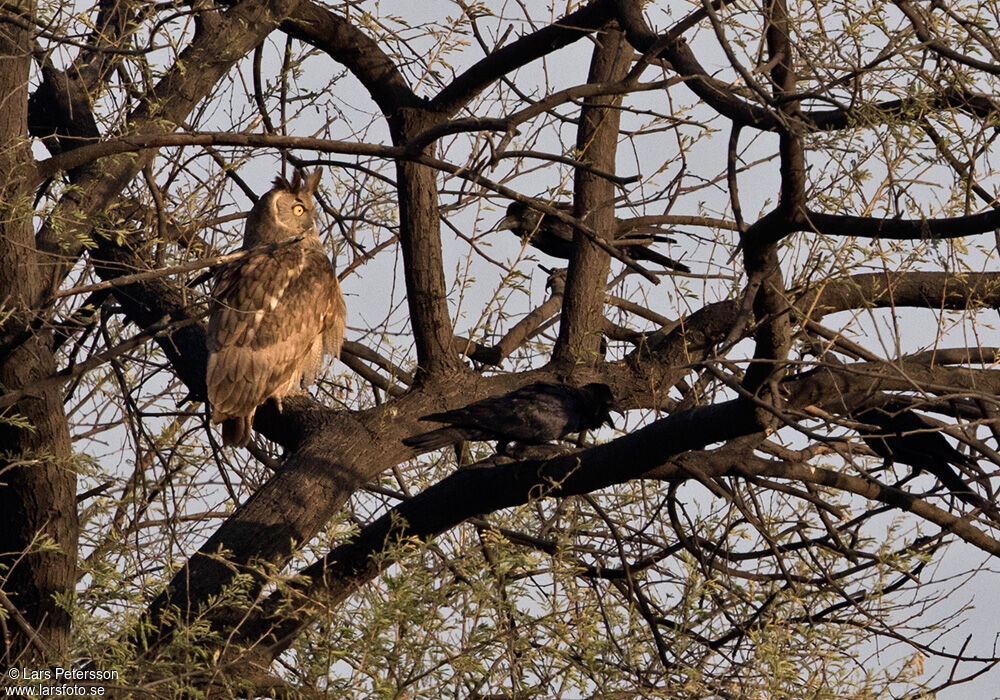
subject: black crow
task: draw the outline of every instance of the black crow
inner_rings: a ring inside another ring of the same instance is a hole
[[[47,62],[42,69],[43,81],[29,99],[28,128],[31,135],[44,140],[47,147],[53,155],[99,141],[100,133],[94,117],[91,103],[86,86],[74,68],[69,71],[59,71]]]
[[[573,237],[574,231],[572,226],[553,216],[548,216],[522,202],[515,201],[508,206],[505,217],[498,225],[498,230],[511,230],[521,238],[528,237],[530,244],[547,255],[569,260],[574,252]],[[649,227],[638,230],[627,230],[618,232],[612,244],[634,260],[646,260],[682,272],[690,272],[690,268],[681,263],[652,250],[648,246],[655,242],[674,242],[669,236],[646,233]],[[568,213],[572,213],[572,207],[564,203],[558,203],[553,206]]]
[[[963,501],[992,515],[998,514],[993,505],[971,490],[968,484],[960,477],[956,467],[976,470],[978,466],[976,460],[958,451],[938,432],[939,427],[916,412],[909,410],[892,411],[877,407],[868,409],[854,416],[857,421],[880,427],[880,432],[860,435],[866,444],[888,463],[899,462],[913,468],[915,474],[925,470],[934,475],[946,488]]]
[[[426,451],[461,441],[498,441],[498,452],[504,453],[510,442],[539,445],[570,434],[598,427],[603,423],[613,426],[609,412],[614,400],[610,388],[604,383],[591,383],[579,388],[563,384],[537,382],[500,396],[490,397],[450,411],[423,416],[420,420],[446,423],[450,426],[404,438],[403,444]]]

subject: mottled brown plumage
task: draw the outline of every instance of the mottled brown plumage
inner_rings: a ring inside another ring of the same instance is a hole
[[[319,171],[306,176],[297,170],[291,183],[277,177],[273,188],[259,200],[248,215],[243,244],[245,250],[302,236],[302,240],[264,252],[256,253],[220,273],[216,281],[208,330],[208,351],[207,388],[213,423],[222,423],[223,444],[239,446],[247,444],[256,408],[271,398],[276,401],[280,411],[282,398],[313,382],[326,353],[338,358],[344,337],[346,309],[334,269],[323,248],[314,222],[314,193],[319,181]]]

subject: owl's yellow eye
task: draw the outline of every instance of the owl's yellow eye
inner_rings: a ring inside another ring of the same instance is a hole
[[[292,211],[295,216],[301,216],[304,214],[305,210],[304,206],[300,204],[297,204],[292,207]]]

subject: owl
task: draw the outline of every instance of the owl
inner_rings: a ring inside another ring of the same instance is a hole
[[[254,205],[247,218],[242,248],[246,250],[299,237],[303,239],[263,252],[254,253],[216,276],[208,327],[207,393],[213,423],[222,423],[222,436],[224,445],[243,446],[248,442],[256,408],[271,398],[282,411],[282,398],[313,382],[326,353],[339,358],[345,330],[346,308],[335,271],[322,246],[314,220],[314,195],[321,173],[308,174],[297,170],[290,183],[280,176],[275,179],[273,188]]]

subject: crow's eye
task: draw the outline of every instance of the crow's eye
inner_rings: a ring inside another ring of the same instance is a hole
[[[304,214],[305,210],[304,206],[300,204],[297,204],[292,207],[292,211],[295,216],[301,216]]]

